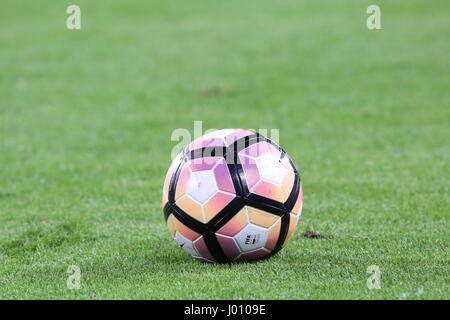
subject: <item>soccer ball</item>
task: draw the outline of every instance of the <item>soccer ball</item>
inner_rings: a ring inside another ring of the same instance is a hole
[[[177,155],[168,170],[163,187],[162,204],[168,228],[175,241],[188,253],[196,259],[204,262],[221,263],[256,260],[269,257],[283,248],[292,236],[301,214],[303,194],[299,175],[293,163],[285,151],[272,141],[260,134],[253,131],[241,129],[223,129],[207,134],[193,141]]]

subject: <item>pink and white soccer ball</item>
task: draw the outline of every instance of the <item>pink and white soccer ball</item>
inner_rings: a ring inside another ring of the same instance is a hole
[[[176,242],[188,253],[195,258],[204,262],[221,263],[256,260],[269,257],[282,249],[291,238],[297,225],[301,214],[303,193],[298,172],[288,154],[271,140],[256,132],[242,129],[224,129],[207,134],[193,141],[176,156],[168,170],[163,187],[162,205],[169,230]]]

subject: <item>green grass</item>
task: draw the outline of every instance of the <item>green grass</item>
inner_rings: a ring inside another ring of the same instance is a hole
[[[449,168],[450,70],[450,25],[448,1],[371,1],[367,0],[275,1],[150,1],[38,1],[5,0],[0,7],[0,298],[17,299],[155,298],[310,299],[376,299],[450,299],[450,241]],[[285,249],[268,261],[235,265],[205,265],[192,260],[170,239],[160,207],[161,187],[175,142],[170,141],[171,132],[178,127],[192,130],[194,120],[202,120],[204,128],[280,128],[280,144],[289,152],[301,172],[305,196],[303,215],[296,235]],[[65,28],[66,6],[75,2],[82,7],[82,30],[70,31]],[[382,11],[382,30],[370,31],[366,29],[366,6],[378,2]],[[369,290],[366,285],[369,265],[378,265],[382,273],[381,290]],[[81,267],[81,290],[67,290],[68,265]],[[300,235],[309,228],[325,234],[325,238],[307,238]]]

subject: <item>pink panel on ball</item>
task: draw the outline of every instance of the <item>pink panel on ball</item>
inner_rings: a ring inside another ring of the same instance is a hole
[[[166,176],[166,180],[172,176],[174,172],[178,167],[182,159],[182,158],[181,154],[178,154],[173,161],[170,166],[167,172]]]
[[[291,193],[295,180],[295,175],[293,171],[287,171],[286,175],[285,176],[281,185],[284,201],[286,201]]]
[[[165,179],[165,181],[163,186],[162,199],[162,206],[164,207],[165,204],[168,200],[169,186],[172,175],[171,173],[169,176],[169,171]]]
[[[260,178],[260,176],[258,168],[255,161],[254,160],[247,157],[241,156],[240,157],[240,158],[244,172],[248,188],[251,189],[259,182]]]
[[[214,173],[217,185],[219,189],[219,190],[224,191],[230,193],[235,193],[235,191],[229,171],[225,160],[221,159],[219,163],[217,165],[214,170]]]
[[[261,142],[253,144],[252,145],[239,152],[239,154],[246,155],[256,158],[266,152],[270,152],[270,144],[269,144],[266,142]]]
[[[296,216],[292,214],[290,214],[289,228],[287,233],[286,237],[282,246],[283,247],[288,243],[294,233],[295,230],[297,225],[298,219],[299,217]]]
[[[294,171],[294,168],[292,166],[290,162],[290,159],[286,154],[281,160],[282,165],[287,169],[291,171]]]
[[[299,197],[301,203],[303,199],[303,190],[301,182],[299,188]]]
[[[256,186],[250,189],[251,192],[267,198],[272,199],[279,202],[284,202],[283,199],[281,189],[280,187],[273,184],[269,182],[261,180]]]
[[[202,157],[204,158],[199,158],[191,160],[187,163],[193,172],[207,170],[211,170],[221,158],[217,157]]]
[[[218,234],[216,234],[217,239],[221,246],[226,256],[231,260],[232,260],[239,255],[241,251],[233,238],[225,236]]]
[[[231,133],[225,136],[225,140],[227,145],[228,146],[232,144],[236,141],[246,136],[252,135],[255,133],[251,131],[243,129],[235,129],[234,132]]]
[[[281,157],[281,153],[278,148],[277,148],[273,145],[271,144],[267,144],[270,146],[268,147],[270,152],[275,156],[275,158],[279,159]]]
[[[265,247],[272,250],[274,249],[278,240],[281,227],[281,219],[279,219],[269,230],[268,237],[266,241]]]
[[[201,235],[199,234],[188,227],[186,226],[177,219],[174,219],[175,227],[175,229],[185,237],[190,240],[193,241],[199,237]]]
[[[176,186],[175,199],[177,199],[187,192],[186,191],[189,182],[190,176],[191,174],[187,165],[184,165],[182,169],[181,170],[179,177],[178,175],[178,180]]]
[[[175,171],[178,167],[182,159],[181,155],[179,154],[178,154],[171,164],[168,170],[165,178],[163,187],[162,204],[163,208],[167,201],[168,201],[169,187],[171,179]]]
[[[162,198],[162,205],[163,209],[164,207],[168,201],[168,198],[166,192],[163,191]]]
[[[203,136],[198,138],[191,142],[188,146],[188,150],[192,151],[190,150],[198,149],[206,147],[222,147],[226,146],[224,141],[223,138],[218,137],[212,138],[206,138],[206,140]]]
[[[207,259],[211,261],[215,261],[208,248],[203,238],[203,236],[202,235],[199,239],[194,242],[194,244],[197,250],[202,257]]]
[[[253,131],[242,129],[224,129],[211,132],[200,137],[191,142],[188,146],[188,150],[192,150],[207,147],[221,147],[228,146],[232,144],[236,141],[246,136],[253,135],[254,133]]]
[[[245,208],[243,208],[229,221],[222,227],[218,230],[218,233],[225,234],[223,235],[233,236],[240,232],[248,223],[249,221],[247,214],[247,212]]]
[[[241,256],[235,261],[249,261],[262,258],[263,257],[269,254],[269,251],[263,248],[261,248],[256,250],[244,253],[243,252]]]
[[[298,197],[296,202],[292,210],[292,214],[293,212],[296,216],[297,215],[301,212],[300,211],[302,205],[303,195],[303,189],[301,183],[300,185],[300,189]]]
[[[226,194],[219,192],[212,197],[212,198],[208,200],[204,206],[205,217],[207,222],[210,220],[218,213],[230,202],[234,199],[235,196]]]

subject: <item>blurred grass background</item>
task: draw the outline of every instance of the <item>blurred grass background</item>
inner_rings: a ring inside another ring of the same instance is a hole
[[[0,7],[0,298],[240,298],[245,299],[376,298],[449,299],[449,207],[448,185],[450,97],[449,84],[450,22],[448,1],[356,1],[189,1],[37,1],[4,0]],[[175,142],[170,141],[171,132],[177,128],[193,129],[193,120],[202,120],[204,129],[233,127],[280,129],[280,142],[293,158],[302,174],[305,196],[303,216],[294,240],[278,255],[266,262],[228,266],[201,265],[186,255],[169,237],[160,207],[161,187]],[[382,30],[369,31],[366,27],[366,7],[378,3],[382,14]],[[81,7],[81,30],[66,30],[67,6],[75,3]],[[66,289],[67,268],[71,263],[80,266],[82,274],[81,290]],[[377,264],[382,272],[382,290],[368,290],[366,268]],[[301,233],[311,228],[329,236],[323,239],[302,238]]]

